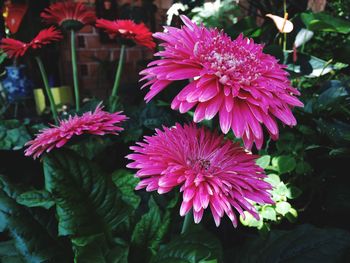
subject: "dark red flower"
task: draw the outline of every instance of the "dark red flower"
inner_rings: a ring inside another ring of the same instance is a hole
[[[51,27],[40,31],[36,37],[30,42],[30,47],[33,49],[37,49],[49,44],[55,41],[61,40],[63,37],[60,31],[59,31],[54,27],[53,26]]]
[[[41,13],[41,16],[46,23],[51,24],[55,24],[61,26],[65,29],[72,30],[70,29],[77,30],[81,29],[85,25],[90,24],[94,24],[96,20],[95,12],[91,10],[82,3],[80,2],[73,2],[72,0],[68,0],[68,1],[53,3]]]
[[[56,29],[53,25],[52,27],[43,30],[39,32],[37,36],[29,43],[25,43],[15,39],[9,38],[5,38],[1,40],[0,44],[0,48],[5,51],[10,58],[14,57],[16,58],[20,57],[26,54],[27,51],[32,50],[39,49],[46,45],[50,44],[55,41],[62,39],[61,32]]]
[[[1,40],[0,48],[7,54],[9,58],[15,57],[15,58],[23,56],[27,51],[29,47],[29,45],[28,43],[24,43],[18,40],[10,38],[5,38]]]
[[[144,23],[137,24],[131,20],[118,20],[112,21],[104,19],[98,19],[96,22],[96,27],[103,29],[111,38],[120,37],[126,39],[131,40],[137,44],[147,47],[151,49],[155,48],[156,45],[152,38],[152,34],[148,28]]]

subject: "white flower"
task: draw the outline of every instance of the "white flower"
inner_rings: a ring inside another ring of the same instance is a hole
[[[186,11],[188,8],[188,6],[181,3],[174,3],[168,10],[166,14],[167,14],[167,25],[170,25],[173,17],[174,15],[179,16],[179,11]]]

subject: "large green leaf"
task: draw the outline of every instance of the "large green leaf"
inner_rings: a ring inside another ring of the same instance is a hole
[[[299,53],[297,60],[294,64],[292,61],[292,54],[289,54],[288,61],[288,70],[289,70],[299,76],[305,76],[311,78],[316,78],[327,74],[334,70],[339,70],[347,67],[347,64],[339,63],[332,64],[332,61],[325,61],[319,58],[307,54]]]
[[[317,127],[320,132],[325,135],[332,141],[342,146],[346,145],[350,143],[350,125],[347,123],[337,120],[331,121],[327,121],[323,119],[320,119],[316,121],[318,127]]]
[[[341,102],[341,100],[346,99],[344,98],[349,97],[349,92],[348,87],[347,87],[340,81],[336,80],[332,80],[324,84],[326,89],[319,95],[317,102],[318,102],[318,107],[323,108],[321,109],[326,108]]]
[[[135,188],[137,184],[140,180],[134,176],[134,174],[126,170],[123,169],[115,171],[112,175],[112,179],[114,183],[122,193],[122,198],[125,202],[129,204],[135,209],[139,206],[141,200],[139,196],[135,193]]]
[[[344,34],[349,34],[350,32],[350,22],[343,19],[339,18],[323,13],[301,13],[301,18],[303,22],[307,27],[309,30],[316,31],[334,32]]]
[[[121,195],[117,188],[113,184],[112,179],[104,174],[99,167],[89,160],[84,158],[69,150],[57,150],[44,157],[44,168],[46,189],[51,193],[55,201],[57,213],[59,221],[59,235],[69,235],[77,237],[81,237],[103,233],[109,235],[122,222],[126,219],[131,209],[131,207],[122,200]]]
[[[275,230],[271,231],[267,238],[261,237],[253,239],[249,239],[243,247],[237,248],[236,261],[238,263],[292,263],[316,263],[325,262],[329,263],[342,262],[343,257],[350,248],[350,233],[346,231],[338,229],[321,229],[308,225],[303,225],[295,228],[294,230],[286,231]]]
[[[16,199],[17,203],[24,205],[28,207],[42,207],[46,209],[47,209],[51,208],[54,204],[54,202],[51,197],[50,193],[44,190],[32,190],[20,194]]]
[[[16,198],[19,192],[15,187],[11,185],[2,177],[0,177],[0,212],[3,216],[6,222],[6,226],[13,240],[17,253],[23,258],[24,262],[69,262],[67,258],[71,253],[58,239],[54,237],[54,234],[50,228],[50,221],[46,220],[47,216],[39,211],[26,209],[27,208],[16,203]],[[16,256],[16,260],[20,257]],[[0,243],[0,246],[5,245]]]
[[[137,262],[140,260],[147,262],[152,257],[150,256],[155,255],[158,248],[160,242],[166,232],[170,222],[170,218],[169,215],[162,218],[161,212],[157,205],[151,196],[149,203],[149,211],[145,214],[142,217],[135,227],[132,235],[130,251],[131,251],[129,259],[130,259],[130,262]]]
[[[274,157],[272,160],[272,164],[274,168],[275,167],[280,174],[282,174],[290,172],[294,170],[296,166],[296,162],[294,157],[285,155],[281,155],[281,156]]]
[[[88,136],[74,144],[70,147],[74,150],[81,156],[87,158],[91,160],[93,159],[100,154],[109,146],[113,144],[113,140],[112,140],[107,136],[102,137],[100,136]]]
[[[15,246],[14,242],[11,240],[9,241],[1,242],[0,245],[0,262],[13,263],[24,263],[26,262],[24,258],[20,255]]]
[[[222,255],[222,251],[220,242],[216,238],[216,237],[202,229],[191,232],[186,233],[175,238],[172,241],[161,248],[158,253],[155,257],[153,262],[182,263],[192,263],[207,262],[211,260],[216,260],[217,262],[221,262]]]
[[[75,248],[75,257],[74,262],[79,263],[125,263],[129,261],[127,261],[128,251],[128,247],[124,245],[118,244],[110,245],[103,236],[97,236],[93,241],[86,245],[81,247],[77,246]]]
[[[31,137],[25,125],[19,121],[17,120],[0,120],[0,150],[18,150],[22,148],[23,148],[24,144],[31,139]]]

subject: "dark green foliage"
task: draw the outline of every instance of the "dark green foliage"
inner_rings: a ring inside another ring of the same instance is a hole
[[[247,239],[245,245],[237,251],[236,260],[235,262],[244,263],[285,263],[289,262],[298,263],[314,263],[325,262],[330,263],[345,262],[346,253],[350,250],[350,233],[343,230],[329,228],[321,229],[308,225],[301,225],[290,231],[272,230],[267,237],[261,237],[257,239]]]
[[[6,181],[4,177],[1,176],[0,203],[1,223],[5,225],[5,228],[9,233],[13,241],[11,241],[0,243],[0,249],[4,253],[0,253],[0,257],[2,257],[3,262],[9,262],[5,260],[16,262],[61,262],[69,259],[70,253],[69,248],[64,247],[57,235],[54,227],[52,230],[52,219],[41,211],[28,210],[27,208],[16,203],[16,199],[21,191]]]
[[[22,149],[24,145],[27,141],[31,139],[31,137],[25,125],[26,124],[24,124],[17,120],[0,120],[0,150],[17,150]]]
[[[44,158],[45,188],[51,193],[55,201],[59,224],[59,235],[66,236],[87,236],[103,233],[110,234],[127,216],[131,209],[129,205],[122,201],[120,192],[114,186],[111,178],[102,173],[100,169],[88,160],[83,158],[72,152],[68,151],[56,151]]]
[[[195,231],[186,233],[175,238],[169,243],[162,247],[152,262],[185,263],[210,262],[221,262],[222,258],[222,253],[221,246],[219,242],[215,237],[215,236],[200,229]]]

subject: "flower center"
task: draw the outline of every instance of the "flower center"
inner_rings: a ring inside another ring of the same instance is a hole
[[[133,32],[129,30],[124,29],[120,29],[118,30],[121,35],[123,35],[123,37],[132,39],[135,38],[136,34]]]
[[[233,41],[228,37],[224,35],[219,35],[209,40],[201,40],[196,43],[194,49],[194,53],[206,70],[208,74],[216,75],[222,85],[233,86],[250,85],[252,81],[253,81],[260,77],[260,62],[255,53],[249,50],[249,42],[245,46],[240,43]]]
[[[192,169],[198,172],[204,172],[208,171],[211,167],[211,161],[203,158],[197,158],[195,159],[188,159],[187,162],[188,165],[191,166]]]

